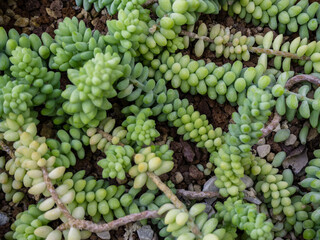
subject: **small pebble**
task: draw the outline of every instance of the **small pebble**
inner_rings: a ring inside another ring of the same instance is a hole
[[[274,158],[275,154],[271,152],[267,155],[267,160],[268,162],[272,162]]]
[[[94,9],[96,8],[92,8],[91,12],[90,12],[92,17],[94,17],[94,18],[98,16],[99,13]]]
[[[206,203],[206,207],[204,211],[205,212],[207,213],[209,218],[214,214],[215,214],[215,210],[211,205],[207,204]]]
[[[106,240],[111,239],[110,232],[108,231],[103,232],[97,233],[97,236],[102,239],[108,239]]]
[[[288,146],[292,145],[296,142],[297,138],[297,136],[293,134],[290,134],[289,138],[285,141],[285,145]]]
[[[284,129],[288,129],[289,128],[288,123],[288,121],[284,121],[282,124],[282,128]]]
[[[39,21],[40,17],[38,16],[34,16],[36,17],[32,17],[30,21],[30,26],[36,27],[40,27]]]
[[[91,22],[92,25],[95,26],[98,24],[99,20],[99,18],[94,18]]]
[[[12,9],[8,8],[6,11],[6,15],[10,16],[11,17],[15,17],[16,15],[14,11]]]
[[[198,164],[196,165],[199,170],[203,172],[204,170],[204,168],[202,164]]]
[[[183,175],[179,172],[176,172],[175,177],[176,183],[178,184],[182,182],[184,178],[183,179]]]
[[[281,130],[281,127],[279,123],[273,131],[275,132],[279,132],[277,131]]]
[[[253,181],[249,176],[245,175],[243,175],[245,176],[240,179],[245,183],[245,184],[247,188],[249,188],[253,186],[254,182]]]
[[[264,158],[266,156],[267,156],[271,149],[270,145],[266,144],[264,145],[259,146],[258,145],[257,150],[259,157]]]
[[[188,190],[190,191],[194,191],[193,183],[192,185],[191,182],[188,186]]]
[[[259,26],[256,28],[258,32],[262,32],[263,30],[263,28]]]
[[[28,26],[29,22],[29,19],[28,18],[24,18],[20,17],[21,18],[18,18],[14,24],[14,26],[19,27],[24,27]]]
[[[8,223],[9,222],[9,218],[8,218],[6,214],[5,216],[5,214],[0,212],[0,226],[2,226]]]
[[[215,177],[210,178],[206,183],[205,183],[203,187],[203,191],[216,192],[220,191],[219,190],[215,185],[214,183],[217,178]],[[205,199],[205,202],[210,205],[211,205],[215,202],[217,198],[208,198],[210,199]]]
[[[201,192],[201,186],[196,184],[192,187],[194,187],[194,191],[199,192]]]
[[[204,192],[208,191],[217,192],[218,190],[218,189],[215,185],[214,183],[217,178],[215,177],[213,177],[211,178],[205,182],[204,186],[203,187],[203,191],[206,191]]]
[[[140,240],[149,240],[153,239],[154,232],[151,227],[150,225],[146,225],[137,230],[138,235]]]
[[[260,138],[262,139],[259,139],[257,144],[260,145],[264,145],[266,142],[265,138]]]
[[[202,179],[204,175],[203,172],[200,171],[196,166],[192,165],[189,168],[189,176],[193,179],[198,180]]]

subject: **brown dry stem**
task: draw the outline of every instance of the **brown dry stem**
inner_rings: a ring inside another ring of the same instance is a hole
[[[262,129],[261,130],[263,134],[262,137],[265,137],[269,135],[277,126],[280,122],[282,118],[276,111],[274,114],[274,116],[270,123]]]
[[[319,78],[312,75],[302,74],[301,75],[297,75],[291,78],[286,82],[285,87],[285,88],[289,89],[294,85],[298,83],[306,81],[316,85],[319,86],[320,86],[320,80]]]
[[[185,208],[185,206],[177,197],[170,189],[166,184],[164,184],[158,176],[152,172],[147,172],[148,177],[155,183],[158,187],[171,201],[175,206],[176,208],[183,209]]]
[[[189,31],[182,30],[180,34],[184,36],[187,36],[191,38],[196,39],[205,40],[203,41],[214,43],[214,40],[213,40],[206,36],[199,36],[198,34],[191,32],[187,32]]]
[[[158,176],[152,172],[147,172],[148,177],[154,182],[157,186],[170,200],[175,206],[176,208],[181,209],[188,211],[186,207],[170,189],[166,184],[164,184]],[[197,239],[200,239],[201,234],[200,230],[196,224],[195,225],[194,219],[189,218],[188,225],[191,230],[196,236]],[[106,133],[100,129],[98,129],[98,132],[106,139],[110,142],[112,142],[112,137],[113,136],[108,133]],[[120,143],[117,144],[123,146],[125,145],[121,143]]]
[[[189,191],[182,189],[177,189],[177,195],[179,195],[184,197],[188,199],[195,200],[201,200],[205,198],[214,198],[218,197],[221,198],[221,194],[220,196],[219,192],[209,192],[203,191],[201,192]]]
[[[186,206],[181,202],[178,198],[170,189],[167,185],[163,183],[159,177],[155,174],[151,172],[147,172],[148,177],[151,178],[151,179],[157,186],[170,200],[175,206],[176,208],[185,210],[187,212]],[[193,219],[189,217],[188,224],[189,227],[196,237],[196,239],[201,239],[201,234],[200,230],[196,224],[195,225],[194,219]]]
[[[107,141],[112,143],[113,136],[111,134],[107,133],[102,130],[98,128],[97,129],[98,133],[102,135]],[[120,142],[116,145],[124,146],[124,144]]]
[[[68,229],[72,227],[82,230],[87,230],[91,232],[97,233],[102,232],[113,230],[132,222],[136,222],[145,219],[157,218],[161,217],[158,215],[157,211],[145,211],[139,213],[131,214],[127,216],[117,219],[108,223],[102,224],[96,224],[90,221],[84,220],[74,219],[65,223],[61,224],[58,228],[58,230],[62,231]]]
[[[103,224],[96,224],[91,221],[77,219],[72,216],[67,209],[65,205],[61,202],[49,177],[46,168],[41,168],[43,173],[44,180],[51,195],[54,201],[60,210],[66,217],[68,220],[67,222],[59,226],[58,229],[62,231],[63,230],[68,229],[72,227],[82,230],[87,230],[96,233],[107,231],[118,228],[118,227],[123,226],[129,223],[139,221],[145,219],[152,218],[156,218],[160,217],[156,211],[146,211],[139,213],[133,214],[120,218],[109,223]]]
[[[43,167],[41,169],[42,171],[44,180],[46,184],[47,188],[51,195],[51,196],[56,204],[60,210],[65,216],[68,220],[68,221],[72,221],[74,219],[66,207],[62,202],[59,197],[48,175],[47,169]]]
[[[276,50],[271,49],[267,49],[256,47],[250,47],[249,46],[248,51],[251,52],[259,54],[265,53],[269,55],[280,56],[287,58],[289,58],[299,60],[310,60],[310,57],[306,56],[301,56],[301,57],[296,54],[288,52]]]
[[[178,189],[177,191],[177,195],[179,195],[188,199],[193,200],[201,200],[207,198],[224,198],[218,193],[220,192],[211,192],[207,191],[203,192],[188,191],[183,189]],[[261,201],[252,191],[244,190],[244,199],[248,201],[256,204],[259,205],[262,203]]]
[[[248,51],[253,53],[260,54],[265,53],[269,55],[280,56],[287,58],[289,58],[299,60],[310,60],[310,57],[306,56],[301,56],[301,57],[296,54],[288,52],[270,49],[266,49],[258,47],[248,47]],[[200,39],[204,41],[214,43],[214,40],[206,36],[199,36],[199,35],[195,33],[182,30],[180,34],[184,36],[187,36],[194,39]],[[227,44],[228,46],[232,46],[232,43]]]

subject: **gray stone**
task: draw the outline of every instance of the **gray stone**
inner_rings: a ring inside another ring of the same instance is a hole
[[[265,138],[260,138],[262,139],[259,139],[257,144],[260,145],[264,145],[266,142]]]
[[[183,174],[182,176],[181,172],[176,172],[175,177],[176,183],[178,184],[182,182],[184,178],[183,179]]]
[[[19,27],[24,27],[28,26],[29,22],[29,19],[28,18],[24,18],[20,17],[21,18],[18,18],[14,24],[14,26]]]
[[[5,214],[0,212],[0,226],[2,226],[8,223],[9,222],[9,218],[8,218],[6,214],[5,216]]]
[[[268,155],[271,149],[270,145],[266,144],[264,145],[259,146],[258,145],[257,150],[259,157],[263,158]]]
[[[210,178],[206,183],[205,183],[203,187],[203,191],[214,192],[218,192],[219,190],[215,185],[214,183],[217,178],[215,177]],[[210,199],[205,199],[205,201],[208,205],[212,205],[215,202],[217,198],[208,198]]]
[[[102,239],[107,239],[107,240],[111,239],[110,232],[108,231],[103,232],[97,233],[97,236]]]
[[[215,177],[210,178],[206,183],[205,183],[203,187],[203,191],[216,192],[218,191],[218,189],[215,185],[214,183],[217,178]]]
[[[192,187],[194,187],[194,191],[197,192],[201,192],[201,186],[197,184],[196,184]]]
[[[280,124],[279,123],[273,131],[275,132],[278,132],[281,128]]]
[[[285,145],[287,146],[292,145],[296,142],[297,138],[297,136],[293,134],[290,134],[289,138],[285,141]]]
[[[247,188],[249,188],[253,186],[254,182],[253,181],[249,176],[245,175],[243,175],[245,176],[240,179],[245,183],[245,184]]]
[[[213,209],[212,205],[206,204],[206,207],[204,211],[205,212],[208,214],[208,218],[209,218],[214,214],[216,213],[214,207]]]
[[[152,240],[153,238],[154,232],[151,227],[150,225],[146,225],[137,230],[138,235],[140,240]]]
[[[267,155],[267,160],[268,162],[272,162],[275,156],[275,154],[271,152]]]

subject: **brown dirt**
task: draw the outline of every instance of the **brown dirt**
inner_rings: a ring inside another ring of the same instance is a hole
[[[53,36],[58,24],[63,18],[76,16],[80,19],[83,19],[89,27],[96,29],[103,33],[108,32],[105,24],[106,20],[112,18],[104,11],[98,14],[93,10],[88,13],[75,5],[74,0],[31,0],[19,1],[9,0],[7,1],[0,1],[0,25],[4,26],[6,30],[13,28],[17,29],[21,33],[35,33],[39,35],[43,32],[47,32]],[[176,129],[168,127],[166,123],[161,123],[156,126],[162,136],[156,141],[163,141],[168,136],[172,137],[171,147],[174,151],[175,166],[172,172],[162,177],[163,180],[170,180],[175,183],[177,188],[190,189],[194,188],[194,185],[203,185],[210,177],[205,175],[196,167],[198,163],[205,167],[209,157],[208,151],[196,147],[196,144],[184,141],[181,136],[177,135]],[[226,132],[232,113],[237,109],[227,104],[221,105],[205,96],[193,96],[189,94],[181,94],[181,97],[186,97],[201,114],[205,114],[214,127],[221,127]],[[252,25],[245,24],[242,20],[229,17],[225,12],[218,16],[205,16],[200,19],[199,24],[203,21],[209,24],[216,22],[220,22],[241,31],[246,34],[251,35],[259,33],[264,33],[270,29],[266,28],[256,27]],[[0,239],[7,232],[16,215],[26,209],[29,204],[34,203],[34,199],[30,196],[26,198],[20,203],[16,205],[8,203],[4,200],[4,194],[0,191],[0,212],[5,212],[10,218],[10,222],[6,225],[0,227]],[[85,160],[79,160],[72,171],[76,171],[85,169],[88,175],[93,175],[101,179],[101,168],[96,163],[102,156],[100,152],[92,153],[87,148],[87,154]],[[266,142],[271,145],[271,151],[275,153],[285,150],[288,153],[293,150],[284,146],[284,144],[278,144],[273,142],[273,133],[267,137]],[[213,61],[219,65],[232,61],[222,58],[216,60],[212,52],[206,51],[203,58],[208,61]],[[291,132],[298,135],[304,121],[300,121],[296,118],[293,123],[289,125]],[[123,121],[123,116],[118,112],[123,104],[113,100],[115,112],[111,113],[112,116]],[[313,150],[317,148],[319,141],[319,136],[307,143],[308,153],[310,157]],[[111,232],[112,239],[123,239],[124,229]],[[25,26],[21,27],[17,26],[17,20],[21,18],[25,18],[30,22]],[[249,62],[244,63],[245,66],[254,66],[257,61],[257,57],[253,56]],[[184,179],[181,183],[177,184],[175,177],[177,171],[181,173]],[[48,119],[41,125],[51,129],[51,134],[54,135],[55,131],[49,123]],[[192,52],[192,50],[184,51],[193,58],[196,58]],[[67,81],[66,75],[63,75],[63,86]],[[93,234],[90,239],[101,239]],[[301,68],[295,65],[295,70],[298,72]]]

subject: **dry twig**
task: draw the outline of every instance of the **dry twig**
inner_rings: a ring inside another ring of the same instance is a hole
[[[66,223],[61,224],[58,228],[58,230],[62,231],[66,229],[68,229],[72,227],[82,230],[87,230],[91,232],[97,233],[102,232],[109,231],[125,225],[132,222],[136,222],[145,219],[158,218],[160,217],[157,212],[158,211],[144,211],[144,212],[132,214],[129,215],[115,220],[111,222],[103,224],[96,224],[90,221],[75,219]]]
[[[177,194],[186,198],[193,200],[201,200],[207,198],[224,198],[218,193],[220,192],[201,192],[189,191],[182,189],[178,189],[177,192]],[[248,201],[259,205],[262,203],[260,199],[255,195],[253,191],[244,190],[244,199]]]
[[[75,220],[74,219],[66,207],[59,198],[58,194],[57,194],[55,189],[48,175],[47,169],[43,167],[41,169],[42,171],[44,180],[46,184],[47,188],[50,193],[52,198],[60,210],[65,216],[68,220],[69,221]]]
[[[167,185],[163,183],[159,177],[155,174],[151,172],[147,172],[148,177],[151,178],[151,179],[157,186],[170,200],[175,206],[176,208],[183,209],[185,208],[185,206],[177,197],[170,189]]]
[[[301,75],[297,75],[291,78],[286,82],[285,87],[285,88],[289,89],[294,85],[300,82],[306,81],[316,85],[319,86],[320,84],[320,80],[319,78],[312,75],[302,74]]]
[[[108,142],[112,142],[113,136],[110,134],[106,132],[105,132],[102,130],[98,128],[97,129],[98,133],[102,135],[104,139],[105,138]],[[117,145],[123,146],[125,145],[121,142],[120,141]]]
[[[277,126],[280,122],[282,118],[275,110],[274,116],[270,123],[262,129],[261,130],[263,134],[262,137],[265,137],[269,135]]]
[[[269,55],[280,56],[293,59],[302,60],[310,60],[310,57],[306,56],[301,56],[301,57],[296,54],[288,52],[281,51],[277,50],[260,48],[261,47],[248,47],[248,51],[254,53],[260,54],[265,53]],[[194,39],[200,39],[206,42],[209,42],[214,43],[214,40],[206,36],[199,36],[199,35],[195,33],[182,30],[180,34],[184,36],[187,36]],[[232,46],[232,43],[229,43],[228,46]]]

